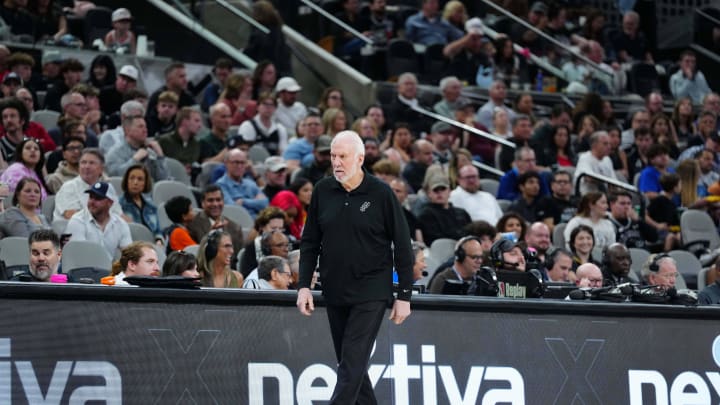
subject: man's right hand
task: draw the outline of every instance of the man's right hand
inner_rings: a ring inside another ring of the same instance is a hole
[[[309,288],[302,288],[298,290],[298,296],[296,304],[302,315],[310,316],[314,310],[313,296]]]

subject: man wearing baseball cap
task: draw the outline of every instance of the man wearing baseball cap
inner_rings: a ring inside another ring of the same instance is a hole
[[[110,115],[120,110],[124,97],[127,92],[136,88],[139,77],[139,73],[137,68],[131,65],[124,65],[119,70],[114,85],[104,87],[100,92],[99,99],[102,112],[106,115]]]
[[[89,196],[86,207],[71,217],[64,233],[71,234],[71,241],[78,240],[92,241],[101,243],[109,255],[113,257],[120,250],[130,244],[132,240],[128,224],[118,215],[110,211],[113,204],[119,200],[112,185],[106,182],[98,181],[85,191]]]
[[[297,96],[302,88],[293,77],[283,77],[278,80],[275,89],[277,96],[277,107],[275,113],[275,119],[284,126],[291,137],[296,135],[296,130],[297,125],[307,114],[307,109],[305,105],[297,100]]]

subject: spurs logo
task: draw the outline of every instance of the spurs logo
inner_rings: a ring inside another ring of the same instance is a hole
[[[371,203],[369,201],[365,201],[360,207],[360,211],[363,212],[364,212],[370,207]]]

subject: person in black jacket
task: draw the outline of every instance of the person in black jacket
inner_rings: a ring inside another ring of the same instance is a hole
[[[333,341],[338,362],[337,381],[330,404],[377,403],[367,371],[371,351],[388,303],[393,297],[393,266],[398,275],[398,292],[389,318],[400,325],[410,314],[413,256],[408,228],[400,204],[388,185],[362,170],[364,146],[358,134],[352,131],[342,131],[336,135],[331,144],[333,177],[320,180],[314,189],[302,238],[297,305],[302,314],[309,316],[314,309],[313,298],[309,288],[319,258],[319,272]]]
[[[450,188],[449,181],[446,175],[442,174],[433,174],[429,176],[426,189],[430,202],[423,208],[418,217],[425,244],[430,246],[434,240],[442,238],[456,239],[457,240],[464,236],[463,228],[472,222],[468,213],[463,209],[452,206],[449,202]]]

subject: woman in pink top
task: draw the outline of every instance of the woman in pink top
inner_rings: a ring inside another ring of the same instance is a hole
[[[36,138],[26,138],[17,145],[14,156],[14,161],[3,173],[0,177],[0,183],[5,184],[9,187],[10,193],[14,193],[16,187],[22,178],[27,177],[35,179],[41,185],[41,197],[43,202],[47,196],[47,188],[44,179],[43,173],[45,160],[44,155],[44,151]]]

